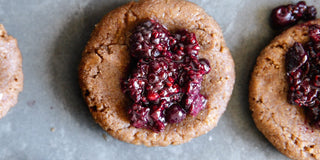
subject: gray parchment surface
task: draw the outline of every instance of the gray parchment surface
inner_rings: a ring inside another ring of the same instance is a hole
[[[231,51],[236,65],[236,82],[231,100],[225,113],[220,120],[218,126],[208,133],[195,139],[188,143],[176,146],[150,148],[142,146],[137,146],[118,141],[107,134],[94,122],[89,111],[80,94],[77,75],[77,68],[81,57],[81,53],[95,24],[108,12],[128,2],[123,0],[5,0],[0,0],[0,23],[4,24],[9,34],[17,38],[23,58],[24,84],[24,90],[19,96],[19,102],[0,122],[0,160],[47,160],[59,159],[63,160],[120,159],[136,160],[185,159],[215,159],[219,160],[230,159],[256,160],[269,159],[287,159],[272,146],[256,128],[250,115],[248,100],[248,84],[251,71],[260,52],[272,39],[277,33],[269,27],[268,19],[272,8],[279,5],[298,1],[275,0],[191,0],[199,5],[220,24],[227,44]],[[313,4],[320,10],[320,4],[315,0],[308,0],[307,4]]]

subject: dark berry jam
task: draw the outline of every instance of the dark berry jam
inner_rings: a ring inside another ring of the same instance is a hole
[[[273,28],[279,29],[296,24],[299,20],[304,20],[306,21],[311,20],[316,18],[316,16],[317,12],[315,7],[313,6],[307,6],[305,2],[303,1],[301,1],[296,4],[283,5],[276,8],[272,10],[271,17],[271,24]]]
[[[310,41],[304,44],[296,42],[294,43],[293,47],[290,48],[286,54],[286,64],[287,76],[289,85],[288,96],[288,100],[290,104],[294,104],[303,107],[306,113],[307,119],[309,119],[310,123],[316,126],[320,126],[320,94],[318,94],[320,90],[320,26],[316,25],[309,26],[309,33]]]
[[[168,31],[165,27],[156,21],[151,19],[136,26],[129,40],[129,51],[133,59],[135,66],[128,78],[123,83],[123,91],[129,96],[133,103],[129,108],[129,114],[131,125],[137,128],[149,128],[157,132],[162,132],[168,123],[178,123],[184,120],[187,114],[195,116],[203,109],[205,108],[207,100],[204,95],[200,94],[201,84],[204,75],[210,71],[210,63],[205,59],[198,59],[198,52],[200,47],[197,41],[195,34],[191,33],[186,30],[179,30],[173,34]]]

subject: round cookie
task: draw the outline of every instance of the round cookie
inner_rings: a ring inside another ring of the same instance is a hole
[[[305,23],[297,25],[285,31],[274,39],[261,53],[257,59],[256,65],[252,74],[249,90],[249,98],[250,108],[252,112],[252,116],[257,127],[265,136],[280,152],[293,159],[320,159],[320,129],[314,128],[307,123],[302,107],[289,104],[287,100],[287,96],[288,86],[286,77],[285,56],[289,48],[293,46],[294,42],[304,43],[309,41],[308,31],[309,25],[316,24],[320,25],[320,19],[319,19]]]
[[[22,63],[22,59],[20,51],[18,47],[17,42],[13,37],[8,35],[5,29],[1,23],[0,26],[0,118],[6,115],[10,108],[14,106],[17,102],[19,92],[21,92],[23,88],[23,82]]]
[[[109,13],[97,24],[83,53],[81,62],[79,66],[79,76],[80,84],[84,98],[96,122],[111,135],[116,138],[123,141],[134,144],[143,144],[147,146],[166,146],[172,144],[174,145],[184,143],[196,137],[206,133],[216,126],[219,119],[225,110],[233,89],[235,78],[234,63],[228,48],[227,48],[220,28],[213,18],[206,14],[204,10],[195,4],[181,0],[146,0],[137,2],[131,2],[114,10]],[[125,77],[128,75],[127,68],[130,62],[130,57],[128,49],[128,40],[130,35],[130,31],[140,22],[150,18],[156,19],[162,24],[167,27],[169,31],[174,31],[178,29],[185,29],[196,34],[197,39],[201,48],[199,52],[200,57],[205,58],[210,62],[211,70],[203,79],[201,93],[207,97],[207,107],[203,110],[196,117],[188,116],[183,122],[176,124],[168,124],[163,132],[157,133],[147,129],[139,129],[131,126],[127,113],[127,106],[131,103],[128,97],[122,92],[120,82]]]

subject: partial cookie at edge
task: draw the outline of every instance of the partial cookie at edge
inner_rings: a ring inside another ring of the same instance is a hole
[[[0,118],[6,115],[10,108],[16,104],[18,100],[18,94],[22,91],[23,87],[22,59],[21,54],[16,41],[12,36],[7,35],[7,33],[3,26],[0,23],[0,71],[1,69],[0,78]]]
[[[320,24],[320,19],[303,24],[297,25],[285,31],[274,39],[261,53],[257,60],[256,65],[252,74],[249,90],[249,96],[250,108],[252,112],[252,116],[257,127],[274,146],[282,153],[293,159],[320,159],[320,130],[312,127],[307,123],[302,108],[294,105],[290,105],[287,101],[287,95],[288,85],[286,80],[285,61],[285,55],[287,51],[293,44],[295,42],[305,43],[309,40],[308,33],[308,25],[315,24]]]

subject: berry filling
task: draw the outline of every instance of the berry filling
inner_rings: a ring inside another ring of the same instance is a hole
[[[173,34],[168,31],[165,27],[154,20],[150,19],[136,26],[129,40],[129,51],[133,59],[135,66],[128,78],[122,83],[123,92],[127,94],[133,102],[128,111],[131,123],[135,128],[148,128],[158,132],[163,131],[168,123],[178,123],[184,120],[187,114],[195,116],[203,109],[205,108],[207,100],[204,95],[200,94],[201,84],[204,75],[210,72],[210,65],[207,59],[198,59],[198,52],[200,48],[194,33],[191,33],[186,30],[179,30]]]
[[[271,17],[271,23],[272,27],[277,28],[282,28],[296,24],[299,20],[304,20],[306,21],[311,20],[316,18],[317,11],[315,7],[313,6],[307,6],[305,1],[299,1],[297,4],[293,5],[294,4],[284,5],[280,6],[272,10]]]
[[[319,95],[320,87],[320,26],[316,25],[309,26],[309,33],[310,41],[304,44],[296,42],[294,43],[293,47],[290,48],[286,54],[286,61],[285,59],[287,73],[287,77],[289,85],[288,96],[288,103],[301,106],[305,109],[306,116],[310,123],[316,126],[320,126],[320,93]]]

